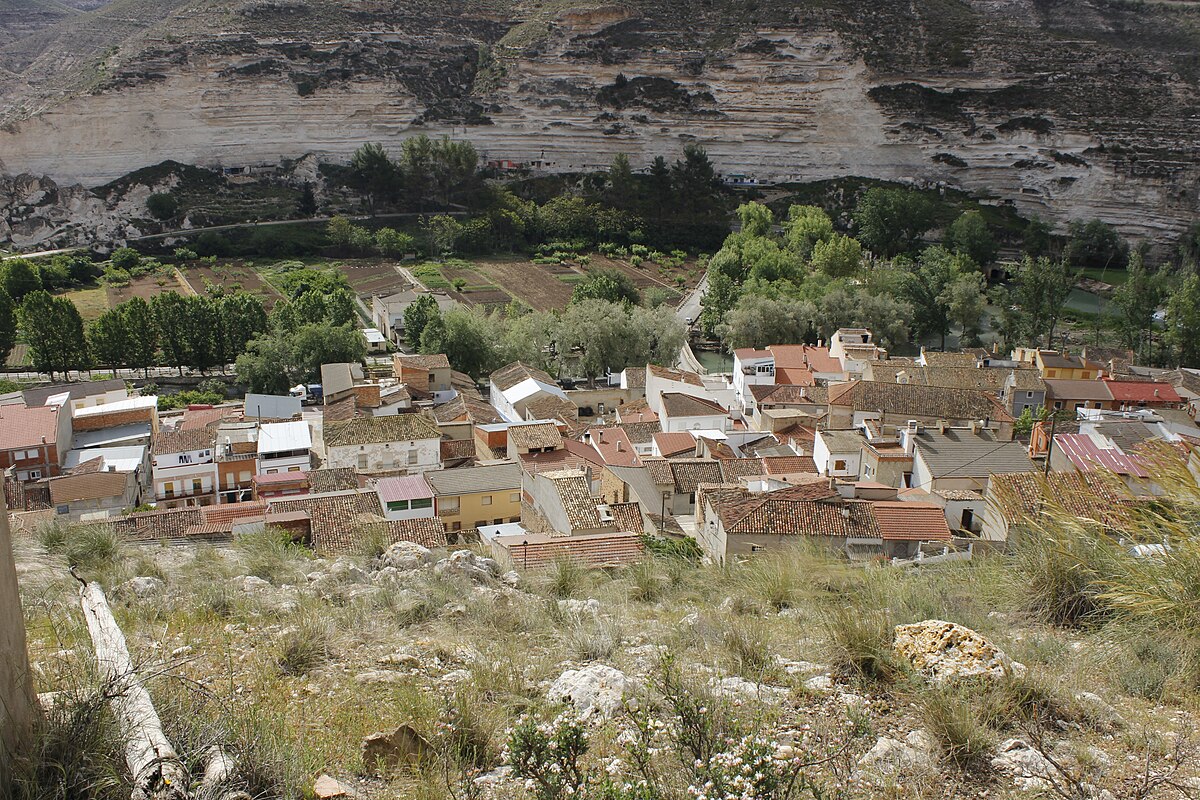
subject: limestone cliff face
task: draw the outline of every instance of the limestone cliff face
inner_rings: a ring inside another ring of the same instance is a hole
[[[1168,237],[1197,215],[1200,178],[1200,104],[1197,93],[1200,10],[1190,4],[1146,5],[1139,10],[1101,0],[920,0],[903,6],[866,0],[797,0],[768,8],[755,0],[640,0],[638,4],[536,7],[370,2],[331,4],[262,0],[225,6],[198,1],[157,6],[161,18],[103,50],[87,69],[48,63],[54,42],[36,56],[27,40],[0,50],[0,64],[22,79],[0,92],[8,125],[0,131],[0,162],[9,173],[28,172],[94,185],[164,159],[211,166],[271,163],[309,153],[342,160],[366,140],[394,146],[417,131],[470,138],[488,158],[540,163],[549,170],[600,168],[620,151],[642,165],[657,155],[674,156],[686,140],[702,142],[721,170],[768,180],[808,180],[851,175],[947,184],[986,194],[1058,221],[1099,215],[1134,235]],[[83,18],[119,12],[121,0]]]

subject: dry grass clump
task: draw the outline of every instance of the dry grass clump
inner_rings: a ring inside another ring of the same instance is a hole
[[[307,619],[299,625],[287,630],[277,645],[275,662],[280,672],[285,675],[294,676],[306,675],[329,661],[331,654],[331,633],[327,623],[321,620]]]
[[[259,532],[239,535],[234,542],[246,574],[260,578],[274,584],[303,582],[306,567],[311,566],[312,552],[303,546],[294,542],[288,532],[279,529],[267,528]]]

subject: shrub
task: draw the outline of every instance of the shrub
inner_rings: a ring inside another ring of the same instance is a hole
[[[581,762],[589,748],[589,737],[581,721],[573,715],[564,714],[551,721],[539,723],[535,718],[528,716],[521,717],[509,733],[507,748],[507,759],[516,777],[524,779],[532,795],[539,800],[558,800],[575,795],[577,791],[588,783],[589,773]]]
[[[114,250],[110,257],[110,262],[113,267],[131,272],[137,268],[141,261],[141,254],[135,249],[128,247],[124,247]]]
[[[147,209],[154,218],[164,221],[172,218],[178,214],[179,210],[179,202],[173,195],[166,193],[157,193],[150,195],[147,199]]]
[[[736,624],[726,625],[723,630],[722,639],[725,646],[733,657],[739,673],[748,676],[759,676],[771,666],[771,653],[768,636],[764,627],[747,621],[740,621]]]
[[[188,261],[195,260],[199,257],[195,250],[185,247],[175,248],[173,255],[177,261]]]

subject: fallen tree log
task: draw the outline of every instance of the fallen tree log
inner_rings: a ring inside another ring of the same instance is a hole
[[[219,746],[213,745],[206,749],[201,758],[202,776],[196,794],[196,800],[251,800],[251,796],[239,789],[236,775],[237,765],[235,759]]]
[[[101,586],[95,582],[84,584],[80,593],[83,612],[96,655],[103,692],[108,697],[123,741],[126,760],[134,785],[132,800],[188,800],[190,776],[163,731],[161,721],[146,690],[135,673],[125,638],[114,618]]]

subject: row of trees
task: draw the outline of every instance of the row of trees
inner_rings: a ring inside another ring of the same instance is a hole
[[[645,362],[674,364],[685,339],[685,328],[674,315],[624,302],[583,297],[561,312],[536,312],[512,306],[503,314],[457,308],[442,313],[431,297],[422,296],[405,311],[405,332],[410,341],[421,353],[444,353],[456,369],[478,378],[507,363],[519,360],[554,374],[567,374],[591,379]]]
[[[244,349],[248,341],[267,327],[267,317],[260,300],[244,292],[224,297],[185,296],[167,291],[148,301],[135,297],[105,312],[87,327],[71,300],[39,290],[25,296],[16,315],[29,348],[34,368],[52,376],[95,366],[147,370],[152,366],[165,364],[182,370],[186,365],[204,371],[230,362]]]

